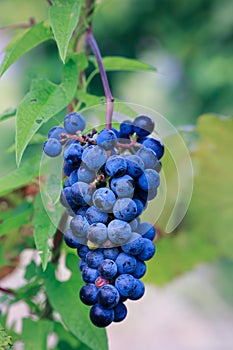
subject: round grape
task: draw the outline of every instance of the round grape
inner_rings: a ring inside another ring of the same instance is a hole
[[[43,148],[44,152],[47,156],[51,157],[55,157],[62,153],[62,147],[59,141],[55,138],[50,138],[44,143]]]
[[[137,207],[135,203],[132,199],[128,198],[119,198],[114,205],[113,209],[113,213],[116,218],[122,220],[126,221],[130,221],[134,219],[136,217],[137,213]]]
[[[144,115],[140,115],[134,119],[134,132],[140,137],[142,137],[147,136],[153,132],[154,128],[154,122],[151,117]]]
[[[106,327],[109,325],[110,325],[114,318],[114,313],[113,309],[107,309],[102,306],[98,304],[96,304],[92,306],[90,310],[90,318],[93,324],[98,327]]]
[[[93,283],[89,283],[87,284],[81,288],[80,293],[79,292],[80,299],[84,304],[89,305],[93,305],[97,303],[97,299],[98,289]]]
[[[121,220],[115,219],[110,222],[108,226],[108,237],[111,242],[117,245],[121,245],[124,244],[130,239],[131,235],[131,228],[129,224]]]
[[[66,116],[64,120],[64,126],[66,130],[69,134],[74,134],[78,131],[82,131],[85,129],[86,123],[85,118],[80,114],[76,112],[72,112],[67,115]]]
[[[149,137],[145,139],[142,144],[146,147],[151,149],[155,152],[158,159],[161,159],[164,153],[164,146],[162,142],[158,139],[152,138],[150,138]]]
[[[108,279],[108,280],[113,278],[117,273],[117,267],[116,263],[112,260],[108,259],[104,259],[100,264],[98,270],[100,274],[103,278]]]
[[[116,200],[115,194],[109,189],[105,187],[104,187],[97,189],[94,193],[92,199],[94,205],[100,210],[104,212],[111,212],[111,211]]]
[[[85,149],[82,156],[82,160],[90,170],[96,171],[100,169],[106,161],[107,159],[107,154],[105,150],[97,145],[98,146],[92,145],[91,145],[86,148]]]
[[[107,308],[108,309],[112,309],[119,303],[120,297],[118,290],[112,285],[108,284],[104,286],[99,288],[97,297],[98,301],[99,304]]]
[[[127,314],[127,308],[124,303],[119,303],[114,309],[114,320],[112,321],[116,322],[120,322],[122,321],[126,318]]]
[[[96,140],[97,144],[104,148],[106,150],[110,150],[112,149],[116,146],[117,142],[117,138],[114,132],[115,131],[104,129],[102,130],[101,130],[97,136]]]
[[[107,228],[105,224],[99,222],[91,225],[89,227],[87,231],[87,237],[89,241],[97,245],[101,245],[107,238]]]

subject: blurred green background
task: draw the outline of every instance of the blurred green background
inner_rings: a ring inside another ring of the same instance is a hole
[[[110,82],[114,96],[124,101],[140,104],[156,110],[163,115],[179,129],[188,130],[187,125],[196,125],[195,133],[184,131],[183,135],[190,149],[195,174],[193,198],[185,219],[173,234],[158,241],[158,253],[154,260],[149,263],[149,269],[145,280],[148,284],[148,293],[141,302],[139,312],[135,303],[130,310],[130,316],[123,325],[110,327],[110,350],[132,348],[141,350],[142,332],[146,334],[146,348],[150,350],[166,348],[170,350],[231,350],[233,346],[231,330],[233,326],[233,284],[232,280],[233,266],[233,219],[232,206],[233,191],[232,138],[233,81],[232,77],[233,57],[233,0],[174,0],[110,0],[101,0],[94,18],[93,29],[103,55],[111,56],[116,55],[139,59],[156,67],[158,73],[140,72],[109,72]],[[57,48],[54,42],[48,42],[31,51],[18,61],[0,80],[0,114],[7,108],[15,108],[28,90],[32,76],[43,75],[55,82],[59,81],[62,64],[58,57]],[[47,17],[47,8],[46,1],[30,0],[0,0],[0,27],[28,22],[29,17],[34,17],[39,22]],[[1,158],[0,177],[16,168],[14,152],[8,151],[14,142],[14,118],[0,123],[0,140]],[[173,177],[175,167],[167,155],[163,162],[168,181],[168,201],[173,199],[172,186],[177,181]],[[18,31],[1,30],[0,35],[0,48],[2,49]],[[98,74],[92,82],[89,92],[99,96],[104,95]],[[40,151],[41,145],[29,146],[23,160],[24,164],[33,153]],[[53,125],[52,121],[41,128],[42,135]],[[147,317],[156,327],[148,330]],[[138,320],[142,312],[146,312],[142,322]],[[157,333],[157,344],[153,342],[155,329]],[[163,217],[158,225],[163,232]],[[166,284],[160,289],[156,286]]]

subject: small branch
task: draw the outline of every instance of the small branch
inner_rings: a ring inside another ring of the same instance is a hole
[[[35,19],[33,18],[29,18],[29,22],[27,23],[21,23],[17,24],[4,27],[0,28],[0,31],[7,30],[24,29],[30,28],[31,27],[35,25],[36,23]]]
[[[11,295],[15,297],[16,295],[14,291],[10,289],[5,289],[7,288],[0,287],[0,292],[1,292],[5,294]]]
[[[53,5],[51,0],[47,0],[48,5],[51,6]]]
[[[106,129],[111,129],[112,122],[112,118],[114,106],[114,99],[111,92],[106,72],[103,63],[102,57],[97,43],[93,35],[91,25],[90,25],[87,31],[86,38],[86,42],[87,42],[96,58],[98,65],[101,78],[106,98]]]

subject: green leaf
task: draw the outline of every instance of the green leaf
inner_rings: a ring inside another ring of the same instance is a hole
[[[129,71],[133,71],[137,70],[142,71],[151,71],[155,72],[157,69],[153,66],[140,61],[139,60],[126,58],[124,57],[111,56],[107,57],[103,57],[103,63],[106,70],[107,71],[115,71],[119,70],[122,71],[124,70]]]
[[[158,70],[153,66],[135,59],[133,59],[117,56],[107,56],[103,58],[103,63],[106,71],[150,71],[155,72]],[[96,67],[98,67],[96,60],[94,57],[90,57],[91,61],[93,62]]]
[[[10,232],[11,230],[19,228],[24,225],[30,222],[30,216],[32,212],[32,205],[28,203],[24,203],[18,207],[17,210],[14,210],[11,215],[10,218],[8,218],[1,223],[0,230],[0,236],[1,236]]]
[[[58,339],[58,343],[57,345],[58,349],[63,350],[61,349],[68,350],[89,350],[91,349],[84,344],[79,341],[69,330],[65,329],[63,325],[61,323],[57,323],[57,321],[54,325],[54,331],[57,335]]]
[[[37,266],[35,262],[33,261],[31,261],[29,265],[26,266],[24,278],[29,281],[30,280],[35,277],[35,276],[37,272]]]
[[[2,325],[0,323],[0,350],[3,349],[3,350],[7,348],[7,347],[11,347],[9,349],[13,346],[12,340],[10,336],[9,337]]]
[[[211,262],[220,259],[226,259],[233,260],[233,237],[231,228],[233,227],[232,205],[233,191],[233,167],[231,151],[233,147],[232,128],[233,130],[233,117],[229,118],[213,115],[204,115],[199,118],[196,130],[200,138],[196,142],[194,150],[191,154],[195,175],[193,194],[189,209],[183,221],[174,234],[168,235],[159,240],[157,244],[158,248],[156,257],[148,263],[148,272],[146,276],[147,281],[153,281],[158,284],[162,284],[167,282],[183,273],[192,269],[196,266],[201,263]],[[166,164],[166,158],[163,158],[163,164],[165,173],[168,177],[172,177],[173,171],[169,164]],[[173,194],[168,191],[168,197]],[[169,167],[169,172],[165,169]],[[185,172],[185,163],[183,169]]]
[[[0,196],[2,196],[10,192],[27,184],[33,180],[39,173],[39,166],[40,158],[37,154],[35,156],[29,159],[27,163],[26,161],[21,167],[14,170],[8,174],[0,178]]]
[[[10,108],[4,111],[4,112],[0,114],[0,122],[8,119],[16,115],[16,109],[14,108]]]
[[[54,266],[49,265],[45,273],[45,286],[49,301],[55,311],[57,311],[61,316],[62,320],[71,333],[75,335],[79,340],[88,346],[91,350],[105,350],[108,348],[107,344],[106,331],[103,329],[99,329],[93,325],[91,323],[89,319],[89,308],[83,305],[79,299],[77,290],[82,284],[81,276],[77,269],[77,257],[72,254],[67,254],[67,266],[72,272],[71,278],[66,282],[60,282],[56,280]]]
[[[42,266],[44,270],[46,269],[48,261],[50,254],[50,248],[48,244],[48,239],[54,235],[56,231],[56,227],[52,222],[45,209],[42,202],[40,193],[39,193],[36,198],[34,205],[34,215],[33,219],[34,233],[35,244],[37,249],[39,252],[42,262]]]
[[[33,136],[43,123],[45,123],[52,117],[65,108],[72,99],[74,97],[77,84],[77,68],[75,62],[71,59],[64,67],[61,85],[57,85],[45,79],[36,80],[32,82],[31,89],[21,102],[17,111],[16,130],[16,157],[17,165],[19,165],[25,149]]]
[[[54,5],[50,7],[49,12],[49,18],[51,23],[51,27],[58,47],[61,60],[65,63],[68,47],[71,38],[74,30],[79,22],[80,11],[82,6],[83,0],[79,0],[65,1],[60,0],[56,1]]]
[[[48,21],[43,22],[39,23],[28,29],[22,34],[13,39],[10,44],[6,47],[5,54],[3,61],[0,68],[0,78],[6,70],[16,61],[22,56],[30,50],[43,42],[53,38],[53,36],[49,26]]]
[[[47,338],[49,334],[53,331],[53,322],[46,320],[40,320],[34,321],[28,318],[23,320],[23,324],[22,339],[24,343],[24,350],[47,350]]]

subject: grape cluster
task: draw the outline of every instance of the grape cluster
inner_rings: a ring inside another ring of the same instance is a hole
[[[71,218],[69,228],[65,233],[64,238],[66,243],[69,247],[77,249],[77,253],[80,258],[79,265],[83,280],[86,284],[80,289],[80,298],[83,303],[91,306],[90,313],[90,318],[94,325],[101,327],[106,327],[112,322],[120,322],[127,316],[127,309],[124,303],[127,299],[137,300],[143,296],[145,289],[144,284],[139,280],[144,276],[146,269],[145,261],[151,259],[155,253],[155,247],[153,242],[156,232],[154,227],[149,222],[140,222],[140,216],[147,206],[148,201],[155,198],[160,181],[161,158],[164,152],[164,146],[160,140],[149,136],[154,129],[154,121],[146,115],[139,115],[133,122],[126,120],[120,124],[119,130],[113,128],[109,130],[105,128],[98,132],[94,129],[86,135],[82,134],[86,125],[84,117],[76,112],[72,112],[65,117],[64,128],[58,126],[53,128],[49,131],[48,138],[44,145],[44,152],[49,156],[54,157],[60,154],[64,144],[64,173],[66,177],[61,195],[61,203],[66,209]]]

